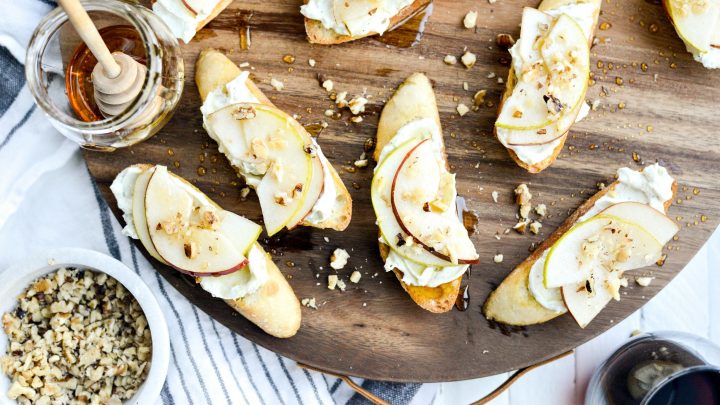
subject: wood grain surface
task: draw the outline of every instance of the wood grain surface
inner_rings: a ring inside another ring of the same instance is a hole
[[[504,148],[491,135],[498,101],[504,86],[497,81],[507,75],[508,53],[494,43],[498,33],[518,34],[522,7],[537,5],[531,1],[436,1],[421,41],[409,49],[391,46],[371,38],[336,46],[312,46],[306,42],[298,1],[236,1],[183,48],[186,66],[185,92],[175,116],[159,134],[140,145],[112,153],[85,152],[88,165],[110,206],[119,214],[108,186],[116,174],[130,163],[162,163],[194,183],[225,208],[260,222],[261,216],[255,193],[243,201],[234,172],[202,128],[199,97],[193,79],[193,64],[201,48],[222,47],[236,63],[249,62],[256,81],[274,103],[306,124],[328,121],[318,141],[352,193],[355,209],[350,227],[343,233],[302,228],[262,241],[301,298],[315,297],[320,309],[303,308],[303,327],[294,338],[282,340],[270,337],[178,273],[153,261],[158,271],[186,297],[223,324],[256,343],[302,363],[338,373],[391,381],[448,381],[485,376],[523,367],[564,352],[603,332],[647,302],[677,274],[709,236],[720,220],[720,141],[715,130],[719,123],[720,75],[693,61],[676,35],[659,3],[640,0],[605,0],[603,8],[591,63],[595,83],[589,88],[588,99],[599,103],[589,117],[574,127],[558,162],[540,174],[531,176],[512,162]],[[450,163],[458,178],[458,190],[480,219],[473,237],[482,262],[472,268],[469,310],[436,315],[418,308],[403,291],[391,273],[384,273],[377,249],[377,233],[369,189],[373,168],[352,169],[352,162],[360,157],[366,140],[373,137],[384,99],[413,71],[426,72],[435,85]],[[612,302],[584,331],[567,315],[540,326],[509,330],[488,324],[479,310],[490,291],[516,265],[575,208],[596,191],[597,182],[611,182],[618,167],[638,168],[659,160],[679,182],[679,195],[669,214],[684,226],[677,239],[669,244],[666,264],[633,273],[657,277],[648,288],[631,282],[619,302]],[[517,208],[512,201],[512,191],[519,183],[529,183],[534,203],[546,203],[549,209],[539,236],[504,232],[516,223]],[[336,91],[372,95],[362,124],[350,123],[347,110],[337,121],[323,115],[332,104],[317,78],[319,74],[334,81]],[[343,292],[326,289],[330,255],[337,246],[350,251],[349,265],[338,273],[345,281],[356,268],[364,277]],[[471,69],[443,64],[445,54],[461,56],[465,48],[477,54],[477,64]],[[456,109],[458,101],[472,106],[472,95],[479,89],[487,89],[486,105],[459,118]],[[251,47],[240,51],[241,25],[250,14]],[[463,29],[462,19],[469,10],[479,11],[477,29]],[[285,89],[278,92],[268,85],[271,76],[285,82]],[[497,252],[505,255],[502,264],[492,262]],[[282,62],[285,55],[295,56],[294,64]],[[499,192],[498,203],[492,201],[491,191]],[[314,68],[307,63],[310,57],[318,62]]]

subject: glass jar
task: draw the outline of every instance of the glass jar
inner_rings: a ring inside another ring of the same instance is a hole
[[[161,129],[171,117],[181,96],[184,83],[184,67],[181,50],[178,43],[165,23],[148,9],[140,5],[114,0],[87,0],[82,4],[101,33],[119,26],[134,32],[135,42],[121,38],[114,44],[127,53],[133,46],[136,53],[144,55],[142,61],[147,67],[147,74],[141,92],[125,111],[115,116],[92,121],[78,119],[77,101],[69,98],[70,81],[65,81],[73,75],[71,63],[84,45],[61,8],[57,8],[48,14],[39,24],[31,38],[26,57],[26,75],[28,86],[37,103],[47,115],[53,126],[65,136],[88,149],[110,151],[135,144],[149,138]],[[103,36],[111,51],[115,50]]]
[[[707,339],[686,333],[679,332],[659,331],[638,336],[621,347],[597,368],[590,381],[586,392],[585,405],[644,405],[689,403],[696,404],[720,404],[720,348]],[[698,401],[688,402],[691,395]]]

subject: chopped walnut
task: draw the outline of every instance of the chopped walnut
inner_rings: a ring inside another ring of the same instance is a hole
[[[311,297],[313,298],[304,298],[301,300],[301,304],[304,306],[317,310],[318,308],[316,304],[316,301],[315,297]]]
[[[517,231],[518,233],[523,234],[525,233],[529,222],[528,220],[518,222],[515,226],[514,224],[513,229]]]
[[[476,62],[477,59],[475,54],[471,52],[467,51],[462,55],[461,60],[465,67],[469,69],[473,67]]]
[[[278,79],[272,78],[270,82],[271,86],[277,91],[282,91],[284,88],[284,83]]]
[[[502,254],[499,253],[494,256],[493,261],[496,263],[502,263],[504,258],[503,254]]]
[[[531,194],[527,185],[523,183],[516,187],[514,191],[516,198],[516,204],[521,205],[527,203],[529,203],[532,198],[532,194]]]
[[[232,117],[237,120],[246,120],[255,118],[257,115],[255,108],[252,106],[238,106],[232,114]]]
[[[470,29],[475,28],[477,21],[478,14],[477,11],[469,11],[465,16],[463,20],[463,25],[466,29]]]
[[[355,272],[354,270],[350,277],[350,281],[353,283],[357,283],[359,282],[361,278],[361,274],[360,272],[356,270]]]
[[[346,284],[342,279],[338,279],[337,283],[337,287],[342,291],[344,292],[346,288]]]
[[[469,112],[471,110],[463,103],[459,103],[456,108],[457,111],[460,116],[463,116]]]
[[[345,249],[338,248],[334,250],[334,251],[330,259],[330,265],[334,270],[339,270],[345,267],[350,256]]]
[[[323,81],[322,86],[327,92],[331,92],[333,89],[334,85],[333,81],[328,79],[328,80]]]
[[[494,203],[497,203],[498,201],[499,193],[497,191],[493,191],[491,192],[491,196],[492,198]]]
[[[444,63],[448,65],[455,65],[457,62],[457,57],[453,55],[446,55],[443,60]]]
[[[653,277],[643,276],[641,277],[636,277],[635,280],[637,284],[643,287],[646,287],[650,285],[653,279]]]
[[[523,219],[527,219],[532,208],[532,205],[528,202],[529,203],[524,203],[520,205],[519,212],[520,217]]]
[[[536,213],[541,217],[543,217],[546,215],[547,211],[547,207],[546,205],[541,203],[542,204],[538,204],[535,208]]]
[[[365,97],[359,96],[360,97],[356,97],[349,101],[348,105],[350,110],[353,115],[357,115],[365,111],[365,106],[368,102],[369,101]]]
[[[331,290],[334,290],[338,282],[338,275],[334,274],[332,274],[328,276],[328,283],[327,288]]]
[[[312,59],[308,59],[308,63],[310,67],[314,67],[316,66],[316,62],[315,60],[311,58]]]
[[[541,228],[542,228],[542,224],[541,223],[537,221],[533,221],[530,225],[530,231],[534,234],[538,234]]]

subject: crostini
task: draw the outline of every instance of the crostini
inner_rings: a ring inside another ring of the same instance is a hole
[[[581,327],[585,327],[612,299],[619,300],[619,288],[628,284],[624,272],[653,264],[661,257],[663,247],[680,228],[665,214],[675,196],[677,185],[666,169],[658,164],[653,164],[640,171],[624,168],[618,169],[618,179],[585,202],[561,225],[524,261],[518,265],[490,295],[482,308],[487,319],[510,325],[524,326],[546,322],[563,314],[569,312]]]
[[[433,0],[305,0],[305,4],[301,6],[301,13],[305,18],[305,27],[308,39],[312,43],[329,45],[352,41],[369,36],[380,35],[398,26],[428,6]]]
[[[456,204],[457,194],[454,175],[448,171],[438,110],[430,81],[422,73],[414,73],[402,83],[384,107],[379,121],[374,159],[377,163],[371,186],[371,198],[379,229],[379,249],[387,271],[393,271],[404,289],[419,306],[431,312],[440,313],[449,311],[456,300],[463,275],[471,265],[479,262],[479,257],[465,227],[458,216]]]
[[[715,69],[720,68],[720,1],[716,0],[663,0],[663,4],[679,36],[685,44],[687,49],[693,56],[695,60],[701,63],[707,68]]]
[[[512,159],[530,173],[537,173],[548,167],[555,161],[563,147],[569,128],[588,114],[589,108],[585,100],[589,78],[589,51],[600,10],[601,0],[544,0],[537,9],[527,7],[523,11],[520,36],[516,43],[509,50],[512,57],[512,62],[494,129],[496,137],[507,149]]]
[[[195,277],[197,283],[214,297],[222,299],[231,307],[272,336],[286,338],[295,335],[301,324],[301,311],[300,304],[290,285],[257,240],[263,230],[259,225],[243,217],[224,210],[190,183],[159,165],[136,164],[121,171],[110,186],[126,223],[123,233],[134,239],[138,239],[152,257],[182,273]]]
[[[152,5],[152,11],[164,21],[176,38],[181,39],[186,43],[190,42],[197,32],[201,30],[204,26],[220,14],[233,0],[153,0]]]
[[[352,213],[352,199],[336,171],[325,156],[315,139],[291,116],[276,108],[252,81],[247,71],[242,71],[229,59],[218,50],[208,49],[202,51],[196,65],[195,78],[202,101],[203,126],[236,171],[258,195],[267,232],[270,237],[284,228],[291,229],[299,225],[340,230],[344,230],[350,222]]]

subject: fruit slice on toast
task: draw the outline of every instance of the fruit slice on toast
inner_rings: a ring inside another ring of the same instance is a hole
[[[438,112],[432,87],[427,77],[419,73],[415,73],[406,79],[387,102],[380,117],[374,158],[378,161],[371,189],[372,202],[378,219],[381,240],[379,244],[381,257],[387,262],[386,269],[394,271],[403,288],[419,306],[429,311],[438,313],[449,311],[457,299],[462,276],[469,266],[460,261],[477,262],[477,254],[464,229],[456,228],[455,220],[461,227],[454,203],[456,196],[454,181],[449,183]],[[434,172],[427,175],[436,179],[432,188],[417,187],[424,159],[433,159],[426,162]],[[458,230],[452,237],[452,256],[445,245],[435,244],[435,233],[449,230]],[[409,277],[415,268],[420,268],[424,276],[431,272],[430,278],[441,274],[445,277],[434,281],[416,282],[417,278]],[[432,215],[436,221],[426,221],[425,215]],[[387,268],[391,254],[396,256]]]
[[[225,300],[234,308],[268,333],[277,337],[290,337],[296,333],[300,325],[300,305],[291,288],[279,270],[257,242],[262,230],[260,226],[243,217],[224,210],[191,184],[170,172],[163,166],[135,165],[128,168],[123,172],[135,171],[137,175],[133,183],[127,185],[121,180],[127,176],[119,175],[111,188],[118,200],[132,196],[132,210],[125,213],[143,245],[153,257],[183,273],[194,276],[200,285],[214,296]],[[124,208],[129,204],[118,204]],[[128,187],[131,192],[121,188]]]
[[[221,52],[213,49],[202,50],[196,66],[196,81],[203,104],[204,125],[210,136],[218,142],[219,148],[228,158],[235,169],[258,194],[269,236],[285,228],[291,229],[298,225],[344,230],[351,220],[352,199],[337,173],[313,138],[294,118],[273,106],[270,101],[247,76],[248,72],[243,72]]]
[[[569,310],[581,327],[586,326],[612,298],[617,298],[617,289],[624,283],[623,272],[652,264],[660,255],[662,247],[679,229],[665,214],[651,207],[646,201],[634,203],[633,197],[623,200],[618,194],[633,195],[621,178],[588,200],[579,208],[524,261],[516,267],[490,295],[484,305],[483,312],[488,319],[507,324],[523,326],[547,322]],[[656,190],[661,190],[665,199],[659,204],[667,210],[671,203],[676,189],[676,184],[662,167],[653,165],[640,172],[623,169],[639,178],[647,169],[654,168],[665,177],[665,182],[658,182]],[[553,302],[542,304],[537,300],[549,298],[561,299],[560,309],[548,309]],[[537,284],[562,287],[543,290],[543,297],[537,297]],[[599,202],[603,208],[610,201],[610,206],[600,211],[594,206]],[[588,219],[587,214],[592,210],[595,215]],[[595,226],[597,232],[585,232]],[[531,280],[534,274],[539,280]]]

